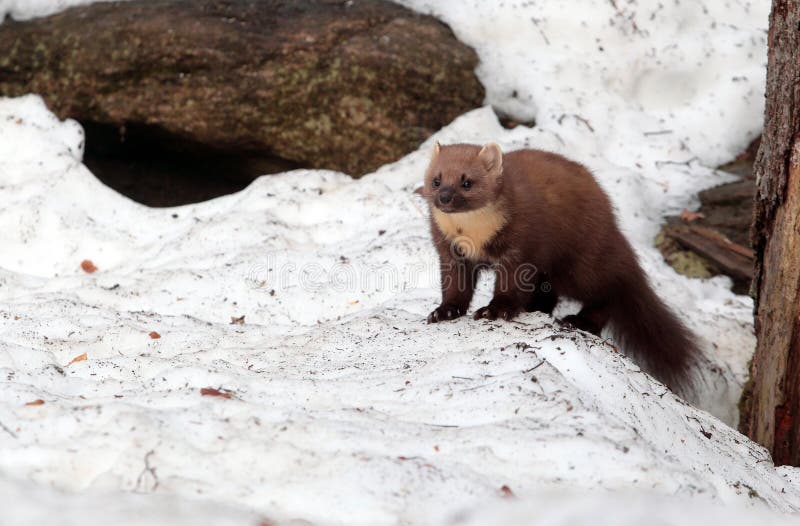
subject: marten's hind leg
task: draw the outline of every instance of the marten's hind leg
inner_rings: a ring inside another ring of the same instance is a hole
[[[574,315],[570,315],[563,318],[562,322],[576,328],[599,336],[610,318],[610,309],[606,303],[593,303],[584,305],[580,312]]]
[[[542,312],[546,314],[551,314],[558,302],[559,298],[556,292],[552,287],[546,276],[536,282],[536,290],[530,296],[525,306],[526,312]]]

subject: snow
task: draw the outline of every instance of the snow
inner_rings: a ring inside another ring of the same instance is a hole
[[[64,10],[68,8],[97,3],[99,0],[0,0],[0,23],[2,23],[3,19],[9,16],[16,20],[28,20],[33,18],[47,16]]]
[[[591,526],[599,524],[612,524],[616,526],[640,526],[644,524],[655,524],[667,526],[722,524],[728,525],[765,524],[780,526],[797,523],[796,518],[782,517],[759,510],[749,510],[734,506],[722,509],[700,499],[689,502],[643,494],[622,493],[597,495],[573,494],[547,494],[522,502],[491,506],[453,523],[459,526],[479,526],[489,524],[501,524],[505,526]]]
[[[111,524],[119,526],[151,526],[155,524],[175,525],[190,524],[194,526],[253,526],[265,524],[256,514],[215,503],[183,499],[160,495],[140,495],[123,492],[106,493],[100,498],[96,495],[89,494],[69,495],[30,483],[9,480],[0,477],[0,499],[3,503],[3,524],[14,526],[39,526],[43,524],[57,524],[61,526],[85,526]]]
[[[725,424],[736,424],[736,405],[753,345],[750,298],[731,294],[729,279],[691,280],[672,272],[651,244],[663,216],[696,205],[696,191],[731,179],[711,167],[736,155],[760,131],[768,2],[625,3],[584,0],[578,10],[573,2],[404,2],[445,20],[482,58],[478,73],[487,88],[487,103],[518,119],[536,118],[537,126],[504,130],[489,105],[464,115],[435,135],[442,143],[498,141],[505,149],[533,146],[563,153],[588,165],[615,202],[623,229],[632,241],[656,289],[698,334],[706,355],[694,407],[671,394],[603,340],[561,329],[543,314],[525,314],[516,323],[462,321],[428,326],[423,319],[439,300],[436,256],[430,244],[424,203],[412,192],[420,183],[432,143],[358,181],[336,172],[303,170],[259,179],[242,192],[200,204],[170,209],[148,209],[105,188],[81,163],[84,135],[77,123],[58,121],[36,96],[0,100],[0,396],[0,506],[15,524],[35,524],[57,512],[61,524],[117,523],[224,524],[301,519],[318,525],[483,524],[636,524],[656,511],[665,524],[790,522],[774,514],[800,511],[800,469],[773,467],[767,452]],[[63,8],[63,4],[5,2],[0,11],[24,18]],[[474,308],[489,301],[490,283],[482,282]],[[99,269],[91,275],[80,269],[86,259]],[[203,396],[208,387],[225,396]]]

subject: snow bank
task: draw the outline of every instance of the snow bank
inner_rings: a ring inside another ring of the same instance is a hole
[[[750,510],[735,506],[724,508],[712,505],[703,499],[688,501],[672,498],[655,497],[647,494],[623,493],[616,494],[546,494],[521,502],[491,506],[455,522],[459,526],[483,526],[489,524],[500,524],[504,526],[594,526],[598,524],[606,524],[616,526],[640,526],[648,524],[663,526],[740,525],[767,524],[774,526],[797,524],[797,519],[793,517],[782,517],[760,510]]]
[[[548,316],[528,313],[514,323],[460,321],[427,327],[423,319],[439,300],[436,258],[429,241],[424,204],[411,192],[420,182],[430,145],[360,181],[327,171],[298,171],[262,178],[240,193],[197,205],[157,211],[133,203],[100,184],[80,162],[84,137],[78,125],[55,120],[38,97],[0,100],[0,407],[0,485],[17,490],[0,492],[0,505],[16,518],[30,511],[27,482],[76,493],[110,513],[121,492],[145,494],[119,504],[118,518],[134,505],[179,524],[238,507],[279,522],[299,518],[321,525],[445,524],[480,521],[490,509],[520,524],[533,509],[547,510],[535,524],[574,524],[559,511],[583,492],[623,491],[626,496],[587,498],[574,517],[615,524],[611,511],[658,509],[674,523],[683,509],[701,510],[679,523],[731,516],[718,504],[800,511],[799,470],[774,468],[766,452],[711,415],[678,399],[602,340],[558,328]],[[700,406],[732,424],[747,358],[753,350],[750,299],[730,293],[728,279],[692,280],[674,274],[651,244],[662,216],[693,205],[696,191],[729,179],[709,167],[736,154],[757,132],[762,104],[766,6],[732,1],[659,7],[654,3],[584,1],[578,9],[571,3],[412,3],[445,19],[484,59],[479,72],[488,89],[488,102],[519,119],[535,116],[538,126],[504,130],[489,107],[472,111],[436,135],[442,142],[495,140],[508,149],[531,146],[562,152],[589,165],[615,201],[623,225],[659,293],[683,315],[700,338],[708,359],[701,371]],[[41,490],[41,509],[58,509],[71,499],[51,490]],[[475,307],[489,300],[489,283],[482,282]],[[744,524],[768,511],[736,514]],[[159,496],[172,496],[180,510],[170,511]],[[80,509],[71,508],[62,518],[82,518]],[[99,270],[90,274],[80,268],[85,259]],[[508,507],[509,490],[524,502]],[[193,508],[198,498],[216,512]],[[564,501],[548,496],[569,491]]]
[[[204,204],[165,210],[146,209],[108,191],[78,161],[82,136],[74,123],[58,123],[36,97],[0,101],[0,174],[2,181],[0,280],[0,471],[66,491],[129,491],[208,499],[251,509],[275,519],[303,518],[318,524],[440,524],[503,495],[503,485],[522,497],[551,489],[638,489],[683,496],[704,495],[720,502],[762,502],[783,511],[800,509],[800,489],[772,467],[766,452],[714,418],[683,403],[600,340],[556,328],[548,317],[531,313],[514,324],[466,321],[426,326],[423,318],[437,301],[435,263],[419,202],[410,194],[429,155],[424,149],[360,182],[329,172],[296,172],[260,179],[243,192]],[[439,136],[479,140],[504,133],[489,108],[463,116]],[[100,270],[88,275],[79,265],[88,258]],[[477,302],[488,301],[488,284],[484,283]],[[226,396],[202,395],[203,388],[214,388]],[[245,315],[244,325],[230,323]]]
[[[216,503],[184,499],[161,495],[139,495],[126,492],[117,492],[101,494],[86,493],[77,495],[66,494],[30,483],[9,480],[0,476],[0,501],[3,507],[1,524],[11,526],[40,526],[44,524],[56,524],[60,526],[87,526],[112,524],[116,526],[190,525],[195,526],[264,526],[263,518],[255,514]]]
[[[0,24],[8,16],[16,20],[26,20],[38,17],[47,16],[72,7],[97,3],[99,0],[0,0]]]

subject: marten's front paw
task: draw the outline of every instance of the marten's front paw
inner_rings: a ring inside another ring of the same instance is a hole
[[[427,323],[436,323],[440,321],[452,320],[464,315],[467,309],[452,305],[445,305],[443,304],[430,313],[427,319]]]
[[[490,304],[477,310],[474,315],[474,319],[478,320],[481,319],[486,319],[490,320],[503,319],[510,322],[519,312],[519,308],[513,306],[502,304],[494,304],[490,303]]]

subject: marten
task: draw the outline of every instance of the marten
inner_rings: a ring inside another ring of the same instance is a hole
[[[423,194],[430,207],[430,230],[441,264],[442,304],[428,315],[428,324],[455,319],[467,313],[480,271],[489,269],[495,274],[494,297],[474,313],[474,319],[511,320],[523,311],[538,311],[551,314],[561,295],[582,302],[581,310],[560,320],[563,324],[598,335],[608,323],[613,337],[623,349],[633,354],[645,369],[674,390],[682,391],[690,387],[690,365],[700,352],[693,335],[653,291],[629,242],[619,230],[610,200],[587,168],[556,153],[527,149],[504,153],[495,142],[481,146],[465,144],[443,145],[436,143],[425,176]]]

